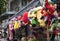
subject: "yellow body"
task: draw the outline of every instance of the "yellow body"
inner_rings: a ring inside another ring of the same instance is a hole
[[[40,26],[44,27],[45,26],[45,22],[44,19],[39,19],[43,16],[42,15],[40,11],[42,11],[40,10],[38,11],[37,12],[37,17],[38,21],[40,24]]]
[[[15,21],[14,28],[14,29],[18,29],[19,28],[18,21]]]

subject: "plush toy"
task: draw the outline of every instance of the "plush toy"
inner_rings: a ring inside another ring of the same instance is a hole
[[[30,19],[33,19],[31,20],[31,24],[36,24],[34,25],[39,24],[37,25],[41,24],[39,25],[44,27],[45,25],[45,21],[43,19],[39,19],[42,17],[41,11],[43,7],[40,6],[40,7],[33,8],[33,10],[31,10],[30,14],[31,12],[30,17],[34,17]],[[37,20],[34,19],[35,17],[36,19]],[[33,11],[33,12],[32,13],[32,11]]]
[[[22,21],[26,24],[30,23],[29,22],[28,17],[28,12],[24,12],[22,19]]]
[[[34,8],[30,10],[28,16],[31,23],[34,28],[37,24],[38,23],[36,19],[35,21],[36,16]]]
[[[55,7],[50,5],[51,4],[47,1],[49,0],[46,0],[45,8],[42,10],[43,14],[43,16],[47,16],[47,21],[49,26],[51,22],[50,20],[51,16],[54,12],[55,11]]]
[[[18,29],[19,28],[18,23],[17,17],[16,20],[14,22],[14,29]]]
[[[39,22],[41,27],[44,27],[45,26],[45,22],[43,18],[42,20],[41,17],[42,17],[41,10],[38,10],[37,12],[37,16],[38,22]]]
[[[18,23],[18,21],[15,21],[14,28],[14,29],[18,29],[19,28]]]
[[[42,9],[41,5],[40,7],[37,7],[30,10],[28,15],[30,19],[31,16],[31,22],[32,26],[34,26],[39,25],[38,18],[39,20],[41,16],[40,11],[40,9]],[[39,11],[39,13],[36,12]]]

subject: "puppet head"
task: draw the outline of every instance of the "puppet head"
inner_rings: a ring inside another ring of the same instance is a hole
[[[17,16],[17,18],[19,21],[22,17],[21,16]]]
[[[29,23],[28,16],[28,12],[24,12],[22,19],[23,22],[27,24]]]

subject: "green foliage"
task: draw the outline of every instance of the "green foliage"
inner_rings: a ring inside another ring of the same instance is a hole
[[[6,0],[0,0],[0,10],[1,14],[5,12],[6,10]]]

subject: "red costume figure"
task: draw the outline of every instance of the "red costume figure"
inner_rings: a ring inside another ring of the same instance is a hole
[[[43,8],[41,12],[43,14],[43,16],[47,16],[47,21],[49,26],[51,22],[50,22],[51,15],[55,15],[53,14],[55,10],[55,7],[50,5],[50,3],[48,2],[48,0],[46,0],[46,3],[45,3],[45,8]],[[45,11],[45,12],[44,11]],[[44,12],[44,13],[43,13]]]
[[[28,24],[29,23],[28,18],[28,12],[26,12],[28,11],[24,12],[22,19],[22,21],[26,24]]]

